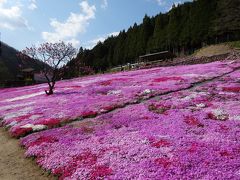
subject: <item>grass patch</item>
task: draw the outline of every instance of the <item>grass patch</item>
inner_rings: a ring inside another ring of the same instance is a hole
[[[229,47],[236,48],[240,48],[240,41],[232,41],[234,42],[231,42],[225,43],[231,46]]]

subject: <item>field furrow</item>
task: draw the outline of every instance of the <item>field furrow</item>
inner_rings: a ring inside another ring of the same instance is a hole
[[[227,61],[228,62],[217,62],[199,65],[183,66],[158,68],[134,71],[103,75],[82,78],[66,81],[59,81],[56,88],[56,92],[53,96],[48,96],[44,94],[45,85],[40,85],[21,88],[13,88],[4,90],[0,90],[1,95],[0,100],[0,116],[2,119],[1,125],[8,128],[12,136],[19,137],[34,132],[61,126],[73,121],[96,116],[130,104],[134,104],[148,98],[167,93],[189,88],[194,84],[213,79],[222,75],[232,72],[234,68],[240,66],[239,63]]]
[[[26,154],[27,157],[35,157],[38,164],[43,168],[64,179],[154,179],[159,176],[163,179],[240,179],[240,141],[239,137],[240,129],[240,70],[235,70],[211,81],[203,83],[191,88],[156,97],[137,104],[128,106],[97,117],[71,123],[63,127],[53,129],[35,133],[26,137],[21,139],[21,144],[27,149]],[[237,63],[233,63],[231,66],[237,67]],[[218,71],[219,75],[225,71]]]

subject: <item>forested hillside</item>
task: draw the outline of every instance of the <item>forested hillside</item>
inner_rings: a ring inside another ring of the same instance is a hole
[[[181,54],[190,54],[195,50],[207,44],[212,44],[240,39],[240,0],[196,0],[198,1],[188,2],[177,6],[173,6],[169,12],[164,14],[161,13],[153,17],[145,16],[142,23],[138,25],[136,23],[127,30],[122,30],[118,36],[114,37],[110,37],[102,43],[100,42],[91,50],[84,50],[80,48],[77,58],[72,61],[68,64],[70,70],[66,76],[70,77],[79,76],[79,65],[91,66],[96,71],[104,71],[110,67],[112,67],[130,62],[135,62],[139,56],[148,53],[166,50],[168,50],[178,55]]]
[[[19,59],[17,56],[18,52],[17,50],[2,42],[1,41],[1,46],[0,65],[0,84],[7,81],[13,81],[17,80],[17,76],[23,68],[32,68],[37,71],[38,71],[42,68],[42,64],[41,62],[36,60],[30,59],[24,61]]]
[[[4,43],[2,43],[1,46],[0,67],[0,81],[10,80],[14,79],[18,72],[18,67],[20,63],[16,55],[17,54],[17,50],[11,47]]]

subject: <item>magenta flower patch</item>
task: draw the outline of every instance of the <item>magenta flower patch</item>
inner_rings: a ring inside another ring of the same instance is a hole
[[[193,88],[175,92],[160,96],[137,104],[129,105],[125,107],[105,114],[99,115],[95,118],[74,122],[60,128],[56,128],[32,134],[21,139],[21,144],[27,149],[26,156],[31,157],[36,157],[37,163],[45,169],[50,171],[62,179],[240,179],[240,97],[237,91],[226,92],[222,87],[233,87],[232,84],[237,84],[240,77],[240,70],[235,70],[234,72],[205,83],[200,84]],[[207,67],[211,70],[211,64],[206,65],[198,65],[200,70]],[[223,73],[218,70],[217,74]],[[215,72],[211,72],[215,76]],[[187,77],[193,77],[193,75]]]
[[[159,68],[149,69],[111,74],[93,76],[58,82],[56,86],[55,94],[47,97],[43,91],[47,88],[47,84],[18,88],[13,88],[0,90],[0,117],[2,118],[1,125],[7,127],[13,136],[18,137],[34,132],[49,129],[63,125],[73,121],[90,117],[94,117],[100,114],[109,112],[117,108],[123,107],[128,104],[132,104],[149,98],[169,92],[176,91],[190,87],[192,84],[216,77],[226,73],[230,72],[237,67],[237,63],[227,62],[216,62],[208,64]],[[152,111],[161,114],[167,114],[169,107],[164,105],[156,109],[152,108]]]

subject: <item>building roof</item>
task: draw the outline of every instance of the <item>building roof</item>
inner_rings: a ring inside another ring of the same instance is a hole
[[[23,72],[33,72],[35,70],[32,68],[26,68],[21,70]]]
[[[140,62],[142,60],[149,60],[147,61],[159,60],[168,59],[176,57],[172,52],[167,51],[163,51],[161,52],[153,53],[140,56],[139,57]]]
[[[140,56],[139,55],[140,58],[152,56],[159,55],[172,54],[171,52],[167,51],[163,51],[161,52],[153,53]]]

